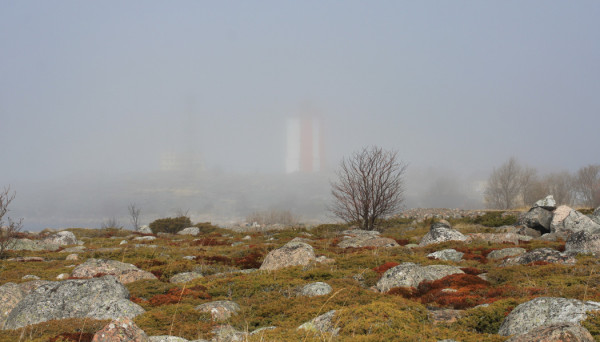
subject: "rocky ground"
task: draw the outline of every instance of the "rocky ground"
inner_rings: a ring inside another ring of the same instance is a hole
[[[322,225],[308,229],[304,227],[286,227],[249,233],[222,229],[207,231],[191,227],[176,234],[154,234],[146,230],[137,232],[112,229],[74,229],[36,234],[23,234],[0,265],[0,341],[400,341],[600,341],[600,275],[598,271],[600,247],[600,207],[589,216],[565,206],[558,206],[548,197],[526,212],[495,212],[448,209],[414,209],[380,224],[377,231],[363,231],[347,225]]]

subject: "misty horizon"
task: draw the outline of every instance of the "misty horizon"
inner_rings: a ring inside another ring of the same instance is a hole
[[[11,206],[10,217],[24,217],[24,229],[72,226],[100,227],[102,221],[115,217],[127,227],[127,204],[134,202],[141,206],[144,225],[163,215],[172,216],[177,209],[188,209],[195,220],[222,222],[240,220],[253,210],[288,209],[307,221],[328,220],[326,207],[332,175],[342,158],[363,147],[373,145],[398,152],[399,159],[409,164],[405,180],[407,207],[483,208],[482,186],[493,169],[512,157],[543,174],[577,169],[600,162],[594,152],[600,141],[597,131],[600,124],[600,26],[600,3],[589,1],[570,3],[555,1],[456,3],[451,2],[333,3],[227,2],[223,3],[142,1],[91,3],[83,2],[5,1],[0,6],[0,117],[2,156],[0,188],[9,186],[18,194]],[[289,167],[288,127],[290,118],[319,117],[320,145],[319,172],[311,174],[285,174]]]

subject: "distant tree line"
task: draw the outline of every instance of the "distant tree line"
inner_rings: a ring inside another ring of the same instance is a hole
[[[548,195],[553,195],[557,204],[574,205],[594,208],[600,206],[600,165],[589,165],[581,168],[573,174],[565,171],[540,175],[536,169],[521,164],[515,158],[511,158],[496,169],[495,167],[488,179],[484,193],[484,199],[487,206],[493,209],[510,209],[525,206],[529,206]]]

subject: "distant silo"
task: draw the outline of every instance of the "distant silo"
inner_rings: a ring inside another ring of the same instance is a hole
[[[290,118],[287,122],[287,137],[286,160],[286,173],[300,172],[307,173],[320,171],[322,166],[322,131],[320,122],[317,118],[311,117],[303,117],[299,118]]]

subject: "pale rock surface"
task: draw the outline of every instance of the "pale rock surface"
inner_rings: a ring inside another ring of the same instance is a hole
[[[317,333],[330,333],[335,336],[337,335],[340,329],[334,321],[334,317],[336,310],[332,310],[311,320],[301,325],[296,329],[301,330],[305,330]]]
[[[197,227],[188,227],[183,229],[176,234],[181,235],[189,235],[196,236],[200,234],[200,229]]]
[[[427,257],[436,259],[441,260],[452,261],[457,262],[461,260],[464,254],[464,253],[457,251],[454,249],[446,249],[438,251],[428,254]]]
[[[514,247],[516,248],[506,248],[492,251],[487,255],[487,259],[494,260],[503,259],[507,257],[512,257],[520,255],[526,253],[527,251],[526,249],[522,248]]]
[[[549,248],[538,248],[511,258],[505,259],[501,266],[526,265],[535,262],[542,262],[564,264],[575,264],[576,261],[574,257],[566,253],[562,253],[556,250]]]
[[[295,266],[305,266],[316,260],[313,247],[307,243],[301,242],[289,242],[283,246],[268,253],[263,262],[259,270],[275,270],[286,267]]]
[[[112,321],[94,335],[92,342],[149,342],[150,340],[144,331],[137,326],[130,318],[124,317]]]
[[[72,232],[68,231],[61,231],[47,237],[43,239],[43,242],[50,244],[56,244],[60,246],[70,245],[74,245],[83,244],[83,242],[78,240]]]
[[[551,225],[552,232],[566,232],[570,233],[574,232],[585,231],[592,233],[600,233],[600,225],[587,216],[566,206],[560,206],[555,210]]]
[[[196,272],[185,272],[174,275],[169,280],[170,283],[175,283],[179,284],[182,283],[186,283],[195,279],[203,277],[204,276],[200,273]]]
[[[79,265],[73,269],[72,276],[78,278],[91,278],[98,274],[105,274],[114,275],[121,283],[125,284],[144,279],[158,279],[151,273],[140,269],[134,265],[113,260],[91,258],[82,264]]]
[[[588,330],[576,324],[570,323],[560,323],[551,325],[538,327],[525,334],[520,335],[516,335],[507,340],[506,342],[594,342],[594,339]]]
[[[111,275],[98,278],[79,280],[68,280],[57,282],[50,282],[36,288],[19,302],[16,307],[12,309],[6,321],[4,329],[15,329],[29,325],[56,319],[76,318],[111,319],[122,317],[134,317],[144,312],[143,308],[128,300],[129,296],[128,290]]]
[[[417,287],[422,281],[427,280],[431,281],[439,279],[452,274],[460,274],[464,273],[459,267],[444,265],[436,265],[422,266],[412,263],[407,262],[394,267],[386,271],[377,283],[376,288],[381,292],[386,292],[392,288],[397,287]]]
[[[431,225],[430,230],[422,239],[419,244],[420,246],[424,246],[432,244],[439,243],[447,241],[463,241],[467,240],[467,237],[458,231],[451,228],[450,224],[443,220]]]
[[[600,254],[600,233],[592,233],[585,231],[580,231],[575,233],[570,234],[566,241],[565,247],[565,251],[571,253],[594,254]]]
[[[552,195],[548,195],[543,199],[537,201],[533,206],[533,208],[540,207],[547,210],[552,211],[556,209],[557,204]]]
[[[222,300],[206,303],[202,304],[195,307],[197,311],[210,313],[213,320],[217,321],[221,321],[226,320],[236,313],[240,310],[240,306],[236,303],[232,301]]]
[[[505,336],[517,334],[518,335],[527,333],[538,327],[563,323],[573,323],[577,324],[587,318],[586,312],[600,310],[600,303],[589,301],[584,302],[579,300],[556,297],[539,297],[521,304],[511,311],[501,324],[498,334]]]
[[[300,291],[300,295],[310,297],[326,295],[332,292],[332,287],[326,283],[322,282],[316,282],[314,283],[308,284],[303,287]]]

